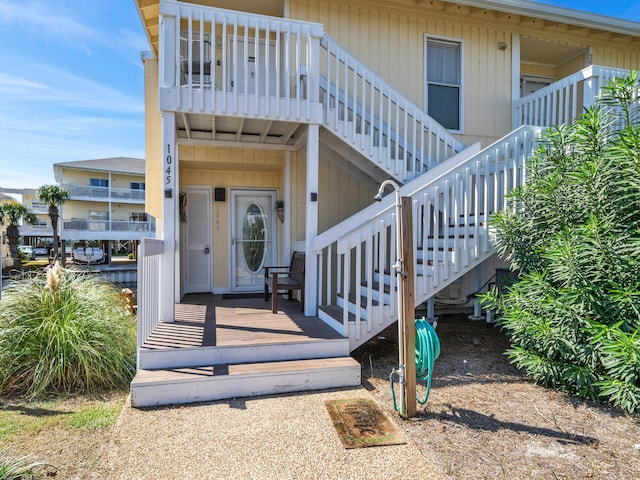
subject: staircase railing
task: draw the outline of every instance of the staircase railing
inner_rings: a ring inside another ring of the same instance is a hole
[[[482,151],[469,156],[464,152],[437,166],[401,188],[400,195],[413,198],[414,250],[416,280],[415,291],[416,306],[421,304],[447,285],[489,257],[494,251],[489,241],[486,220],[491,214],[507,207],[506,196],[512,189],[523,184],[526,176],[526,162],[532,151],[541,129],[536,127],[521,127]],[[318,236],[315,242],[318,263],[319,305],[339,305],[343,307],[341,321],[332,325],[337,331],[354,338],[360,344],[395,318],[396,309],[394,292],[398,283],[391,269],[397,257],[394,239],[396,234],[394,196],[389,194],[380,204],[374,204]]]
[[[323,77],[320,81],[321,97],[324,113],[324,126],[371,158],[376,158],[381,168],[401,182],[411,180],[465,148],[463,144],[432,118],[383,80],[326,34],[321,40],[320,59]],[[376,155],[375,150],[382,148],[388,150],[385,156]]]
[[[513,105],[513,129],[523,125],[534,125],[548,128],[554,125],[572,124],[583,111],[594,104],[602,88],[614,77],[623,77],[628,74],[628,70],[596,66],[591,66],[562,79],[515,101]]]

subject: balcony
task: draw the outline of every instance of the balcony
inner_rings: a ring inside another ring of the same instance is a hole
[[[30,211],[37,215],[44,215],[48,214],[48,205],[34,201],[28,206],[28,207]]]
[[[319,102],[319,47],[324,28],[319,24],[239,12],[167,0],[160,2],[161,13],[160,32],[160,110],[215,114],[228,117],[249,117],[287,122],[319,122],[323,119]]]
[[[95,186],[76,184],[66,184],[62,186],[70,193],[70,199],[74,200],[113,201],[140,204],[144,204],[145,198],[145,190]]]
[[[590,66],[584,69],[547,86],[515,101],[513,105],[513,128],[525,125],[539,126],[548,128],[555,125],[568,125],[574,122],[584,109],[592,106],[608,81],[615,77],[624,77],[628,75],[628,70],[618,69],[599,66]]]
[[[71,219],[63,219],[62,224],[62,230],[61,234],[64,238],[82,240],[113,240],[117,239],[124,240],[133,240],[145,237],[151,237],[155,236],[155,220],[143,221],[113,220],[92,220],[85,218],[73,218]]]

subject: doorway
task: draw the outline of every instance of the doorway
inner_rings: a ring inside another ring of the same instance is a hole
[[[231,274],[230,285],[232,291],[262,291],[264,287],[264,266],[277,265],[277,225],[275,221],[274,209],[276,196],[276,192],[272,190],[231,190],[231,215],[230,242]]]
[[[212,194],[210,186],[185,186],[181,198],[181,210],[180,215],[184,228],[184,293],[193,293],[212,292],[212,285],[213,269],[212,262]]]

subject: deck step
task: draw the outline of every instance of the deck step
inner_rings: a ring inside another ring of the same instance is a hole
[[[217,364],[232,364],[252,362],[265,362],[285,360],[295,360],[324,357],[338,357],[349,354],[349,338],[319,339],[295,342],[245,343],[241,345],[234,345],[182,348],[149,349],[141,348],[139,369],[154,370],[168,368],[178,368]]]
[[[131,402],[134,407],[145,407],[174,404],[182,404],[290,392],[316,390],[360,385],[360,363],[348,356],[343,357],[225,365],[212,365],[187,368],[152,370],[139,370],[131,384]]]

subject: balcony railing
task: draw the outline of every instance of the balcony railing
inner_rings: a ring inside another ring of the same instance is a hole
[[[76,184],[66,184],[62,186],[69,192],[71,198],[87,198],[103,200],[111,199],[117,201],[121,201],[132,200],[138,202],[144,202],[145,198],[145,190],[108,187],[104,187]]]
[[[133,232],[137,233],[144,232],[155,232],[155,221],[143,221],[107,220],[92,220],[81,218],[76,218],[72,219],[63,219],[63,229],[68,231],[75,230],[73,231],[105,232],[109,231],[116,232]]]
[[[544,127],[573,123],[584,110],[594,104],[597,97],[609,80],[615,77],[623,77],[628,74],[628,70],[618,69],[599,66],[590,66],[582,70],[515,101],[513,107],[513,127],[516,128],[523,125],[528,125]]]
[[[319,89],[319,46],[324,28],[319,24],[245,13],[166,0],[161,2],[160,35],[160,107],[164,110],[184,110],[192,112],[216,112],[222,115],[237,116],[261,116],[274,119],[321,122],[321,116],[318,103]]]

